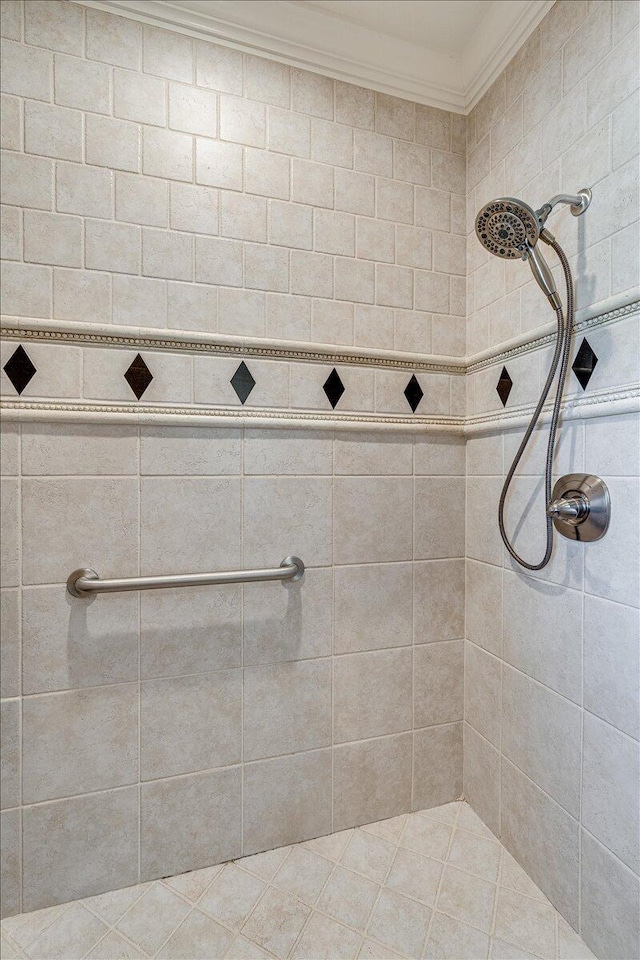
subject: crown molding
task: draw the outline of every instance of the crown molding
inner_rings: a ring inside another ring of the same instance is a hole
[[[502,0],[493,3],[473,39],[460,58],[378,33],[367,28],[285,0],[156,0],[73,0],[84,6],[96,8],[228,46],[402,98],[463,114],[468,113],[552,6],[555,0]]]

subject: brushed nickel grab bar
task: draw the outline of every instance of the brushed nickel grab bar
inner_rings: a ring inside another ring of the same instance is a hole
[[[287,556],[278,567],[273,568],[176,575],[102,579],[93,569],[81,568],[74,571],[67,580],[67,590],[73,597],[85,597],[97,593],[106,593],[191,586],[196,586],[278,580],[283,581],[288,580],[297,581],[303,576],[305,569],[303,561],[296,556]]]

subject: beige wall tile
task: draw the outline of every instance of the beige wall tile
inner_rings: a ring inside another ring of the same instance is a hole
[[[109,118],[96,116],[87,116],[85,120],[86,156],[87,162],[117,170],[139,172],[141,159],[141,144],[139,127],[135,124]]]
[[[401,732],[411,727],[411,703],[406,694],[411,685],[412,665],[412,655],[409,649],[382,650],[339,657],[334,664],[334,741],[339,742],[358,740]]]
[[[138,69],[141,61],[141,44],[142,28],[140,24],[128,19],[111,15],[100,10],[86,10],[86,52],[89,59],[100,60],[117,66]]]
[[[407,733],[384,738],[339,746],[334,751],[334,830],[341,830],[354,825],[371,822],[396,816],[406,811],[410,805],[411,783],[411,735]]]
[[[135,596],[127,594],[110,598],[108,604],[95,604],[88,600],[72,600],[58,587],[37,587],[24,589],[22,600],[22,685],[25,694],[75,689],[137,680],[137,662],[137,605]]]
[[[201,572],[226,568],[232,569],[240,565],[240,493],[238,480],[211,478],[163,478],[145,478],[141,484],[141,521],[143,534],[141,540],[141,568],[145,573],[182,573],[186,571]],[[171,553],[166,550],[170,541]]]
[[[240,51],[224,46],[220,46],[207,42],[197,41],[195,45],[196,59],[196,85],[233,94],[241,94],[243,81],[243,55]]]
[[[3,93],[13,94],[17,96],[46,101],[50,100],[53,87],[53,58],[50,51],[3,40],[1,45],[3,64]],[[20,39],[19,35],[13,39]]]
[[[19,695],[21,686],[20,680],[21,658],[21,639],[18,594],[17,590],[11,589],[1,589],[0,594],[0,628],[2,633],[0,681],[1,697],[14,697]]]
[[[462,722],[427,727],[414,733],[413,756],[414,771],[412,809],[419,810],[435,806],[455,800],[461,795],[462,788],[463,758]]]
[[[110,71],[106,65],[84,61],[67,56],[57,55],[54,61],[55,102],[60,105],[97,113],[106,114],[110,113]]]
[[[413,580],[414,604],[414,643],[430,643],[434,641],[461,639],[464,632],[464,560],[437,560],[414,563]]]
[[[470,724],[464,722],[463,747],[464,760],[463,781],[464,795],[468,802],[492,831],[496,835],[502,836],[500,832],[501,797],[501,753],[479,734],[475,730]]]
[[[138,696],[136,684],[121,684],[113,686],[28,698],[23,706],[23,800],[30,803],[125,785],[137,780],[137,753]]]
[[[318,74],[295,68],[292,72],[292,107],[295,111],[313,116],[331,120],[333,117],[334,81]]]
[[[3,811],[0,815],[0,821],[3,838],[1,856],[2,886],[3,895],[0,910],[2,918],[12,916],[20,912],[21,906],[22,839],[21,824],[21,811],[17,809]]]
[[[411,571],[408,564],[374,564],[363,566],[339,567],[335,569],[335,630],[334,653],[347,653],[406,645],[411,643],[412,618],[411,613]]]
[[[60,51],[66,53],[80,55],[82,51],[83,12],[74,8],[70,8],[60,0],[53,0],[50,5],[46,7],[37,3],[32,7],[25,9],[25,20],[24,25],[26,42]]]
[[[244,483],[244,561],[251,566],[274,565],[282,556],[299,555],[308,566],[324,566],[331,563],[331,481],[323,478],[247,478]]]
[[[20,719],[21,709],[20,701],[16,699],[3,701],[1,707],[2,754],[0,794],[0,804],[3,809],[19,806],[21,801],[21,723]]]
[[[22,495],[23,523],[23,579],[25,583],[64,583],[72,570],[81,562],[98,569],[102,576],[123,576],[135,574],[137,547],[134,532],[134,519],[137,513],[136,481],[125,479],[105,479],[43,478],[24,480]],[[40,547],[44,535],[55,548],[44,554]]]
[[[143,784],[141,791],[141,879],[151,879],[197,869],[237,857],[241,850],[241,775],[238,767],[203,773]]]
[[[115,68],[114,73],[114,115],[120,118],[163,127],[166,123],[166,83],[162,80],[134,72]]]
[[[596,951],[623,955],[637,951],[640,940],[640,933],[635,906],[638,896],[638,879],[583,829],[581,840],[582,875],[581,886],[581,901],[585,912],[581,927],[582,936]]]
[[[451,640],[441,642],[425,644],[414,651],[414,671],[413,706],[414,726],[424,727],[461,720],[463,713],[463,690],[464,670],[463,658],[464,646],[463,641]]]
[[[243,851],[245,855],[310,838],[325,835],[331,831],[331,750],[325,749],[247,764],[244,771]],[[286,806],[289,815],[283,819],[282,810]]]
[[[331,662],[326,660],[293,662],[247,667],[244,672],[244,721],[243,726],[244,760],[253,760],[328,746],[331,742]]]
[[[242,147],[236,144],[206,140],[198,138],[196,142],[196,182],[232,190],[242,190]]]
[[[244,660],[245,665],[289,661],[297,661],[330,656],[332,649],[332,571],[327,569],[306,569],[303,581],[274,587],[270,584],[254,584],[244,590],[243,618]]]
[[[241,760],[241,742],[242,678],[240,669],[195,676],[143,681],[141,686],[140,719],[141,779],[152,780],[237,763]]]
[[[578,892],[579,827],[577,822],[560,806],[508,761],[502,760],[502,828],[501,839],[506,847],[572,925],[577,924]]]
[[[370,478],[345,478],[336,479],[334,483],[335,509],[334,558],[336,563],[359,563],[377,561],[406,560],[411,558],[412,512],[412,482],[404,479]]]
[[[124,789],[33,806],[24,811],[23,855],[24,859],[23,910],[28,911],[136,883],[138,878],[138,790],[132,786]]]
[[[140,668],[143,679],[202,673],[236,667],[241,664],[241,587],[229,585],[213,589],[185,588],[178,591],[151,591],[141,595],[140,622]],[[174,638],[179,634],[183,635],[183,642],[177,645]]]

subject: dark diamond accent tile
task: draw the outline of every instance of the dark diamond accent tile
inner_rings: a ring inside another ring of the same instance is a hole
[[[6,363],[3,368],[19,396],[34,376],[37,370],[27,353],[20,344]]]
[[[153,379],[153,376],[141,355],[138,353],[124,375],[130,387],[138,400],[142,397],[148,387]]]
[[[584,390],[585,390],[590,380],[598,361],[598,359],[587,339],[583,338],[582,342],[574,360],[572,367],[573,372]]]
[[[496,389],[503,405],[505,407],[513,385],[512,380],[508,373],[507,369],[503,366]]]
[[[323,389],[332,407],[334,409],[345,391],[344,385],[336,369],[334,368],[323,385]]]
[[[412,412],[415,412],[424,395],[423,391],[415,375],[412,375],[404,391],[404,394],[411,408]]]
[[[242,361],[236,370],[230,382],[238,397],[243,406],[253,389],[256,382],[249,370],[244,361]]]

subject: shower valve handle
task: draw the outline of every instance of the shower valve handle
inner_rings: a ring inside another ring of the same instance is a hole
[[[560,498],[550,502],[547,508],[547,514],[554,519],[561,519],[565,521],[576,525],[582,523],[588,515],[590,510],[590,506],[588,498],[581,493],[577,493],[573,496]]]

